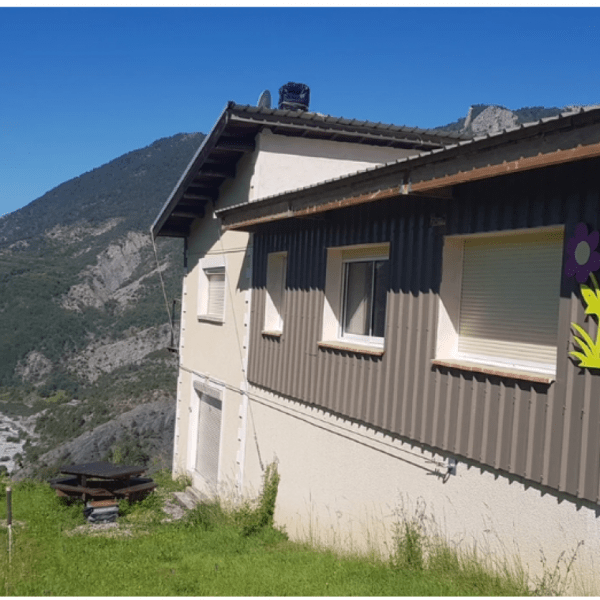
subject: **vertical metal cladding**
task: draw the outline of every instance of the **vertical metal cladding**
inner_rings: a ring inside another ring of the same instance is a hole
[[[584,323],[593,338],[596,324],[585,316],[576,282],[562,278],[558,332],[558,360],[556,381],[548,385],[433,366],[444,231],[430,226],[430,214],[446,214],[445,234],[463,234],[564,224],[566,240],[580,221],[600,230],[600,195],[594,173],[600,165],[594,160],[465,185],[455,190],[454,199],[444,204],[433,200],[402,197],[378,204],[331,212],[317,220],[292,220],[277,228],[269,226],[255,235],[254,292],[249,376],[252,383],[362,422],[418,443],[592,502],[598,502],[600,481],[600,376],[594,372],[577,368],[567,355],[573,347],[570,322]],[[385,352],[381,358],[318,347],[322,325],[327,247],[390,241],[391,279],[388,300]],[[261,334],[267,253],[284,250],[289,252],[283,336],[275,340]]]

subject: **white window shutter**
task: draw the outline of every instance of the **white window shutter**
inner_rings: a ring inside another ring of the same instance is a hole
[[[219,268],[217,269],[210,269],[205,272],[208,280],[208,290],[207,313],[209,317],[222,318],[224,315],[225,293],[225,274],[224,269]]]
[[[216,485],[218,480],[218,475],[220,444],[221,421],[222,413],[222,401],[211,394],[202,393],[200,394],[197,448],[196,461],[196,470],[210,485]],[[218,391],[214,391],[215,395],[218,395]]]
[[[562,231],[550,231],[493,236],[484,236],[465,240],[464,244],[462,285],[460,309],[458,351],[461,358],[488,361],[551,372],[555,371],[563,236]]]

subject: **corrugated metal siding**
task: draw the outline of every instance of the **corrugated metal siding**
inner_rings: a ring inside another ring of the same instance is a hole
[[[251,382],[295,399],[315,405],[429,446],[597,503],[600,483],[600,378],[597,373],[579,370],[566,356],[572,345],[570,322],[585,323],[584,310],[574,281],[562,278],[559,323],[557,379],[551,386],[433,366],[443,236],[428,224],[431,212],[439,215],[443,205],[423,199],[401,198],[380,205],[335,211],[320,220],[299,220],[255,234],[255,272],[249,376]],[[455,191],[455,199],[445,204],[448,235],[565,224],[565,239],[569,238],[579,220],[600,229],[599,187],[594,174],[599,161],[586,162],[470,184]],[[384,356],[372,357],[318,347],[323,317],[326,247],[390,241],[391,280]],[[267,252],[288,250],[289,264],[283,335],[278,339],[261,336]],[[586,327],[595,336],[595,324],[589,318]]]

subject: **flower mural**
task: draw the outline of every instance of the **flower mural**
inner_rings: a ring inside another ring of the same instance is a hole
[[[573,237],[567,242],[567,251],[568,255],[565,265],[565,272],[568,277],[574,276],[579,283],[585,283],[591,273],[600,268],[600,253],[596,251],[600,238],[599,232],[593,231],[588,235],[587,226],[583,223],[579,223],[576,228]]]
[[[594,230],[588,234],[587,226],[583,223],[579,223],[576,228],[573,237],[568,241],[566,246],[568,255],[565,265],[565,274],[569,277],[574,276],[579,283],[583,299],[586,306],[585,313],[595,315],[600,324],[600,288],[594,272],[600,268],[600,253],[596,251],[600,240],[600,233]],[[569,354],[580,360],[579,366],[583,368],[600,368],[600,325],[597,329],[596,341],[594,342],[586,331],[576,323],[572,323],[573,328],[578,332],[581,337],[574,336],[574,342],[579,346],[581,351],[573,350]],[[593,287],[584,284],[589,277],[592,281]]]

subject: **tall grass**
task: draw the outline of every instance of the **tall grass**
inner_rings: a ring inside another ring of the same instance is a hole
[[[99,528],[85,524],[80,503],[68,504],[57,498],[50,487],[42,483],[20,482],[13,487],[14,544],[10,565],[8,560],[6,527],[0,527],[0,590],[8,595],[31,596],[51,595],[68,596],[178,596],[299,595],[303,596],[444,595],[525,595],[528,591],[521,580],[488,572],[482,567],[463,561],[447,547],[432,547],[414,523],[405,524],[398,531],[395,553],[391,559],[345,555],[288,540],[286,534],[273,526],[279,476],[274,465],[265,474],[263,492],[257,500],[234,508],[225,507],[217,501],[199,506],[179,521],[165,521],[164,501],[175,489],[182,489],[184,483],[171,481],[167,473],[158,475],[159,489],[140,503],[122,506],[118,525]],[[5,503],[1,502],[0,519],[6,517]]]

